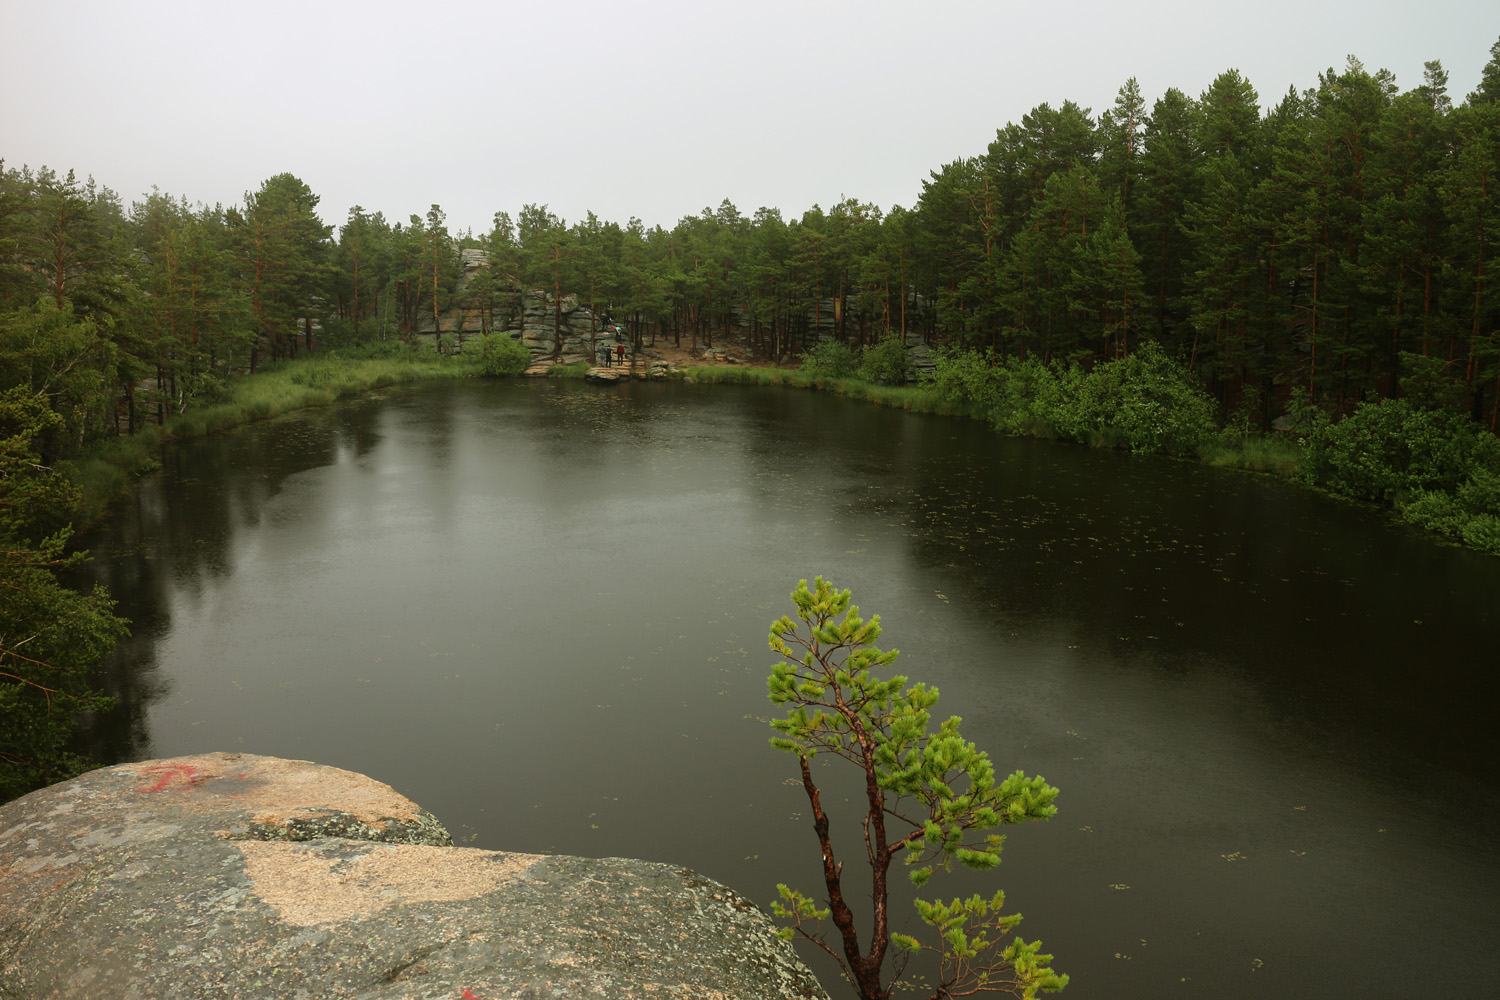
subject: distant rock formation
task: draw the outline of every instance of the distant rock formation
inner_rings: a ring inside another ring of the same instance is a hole
[[[481,272],[491,268],[486,253],[478,248],[460,250],[461,272],[451,299],[457,304],[440,318],[444,343],[455,346],[486,331],[506,333],[522,341],[537,359],[559,356],[564,362],[595,361],[599,347],[612,339],[603,322],[577,294],[565,294],[559,304],[553,293],[543,288],[524,289],[509,278],[495,274],[489,310],[477,305],[471,292]],[[842,304],[832,297],[819,299],[807,308],[805,325],[793,334],[803,346],[838,337]],[[732,308],[731,324],[743,334],[751,328],[751,317],[742,304]],[[435,338],[434,317],[425,311],[416,318],[416,334]],[[871,328],[860,334],[850,328],[843,333],[850,343],[873,343],[880,334]],[[909,300],[913,319],[928,312],[927,300],[913,292]],[[918,370],[929,370],[931,366],[925,351],[912,359]],[[915,345],[923,339],[913,331],[908,340]],[[562,344],[558,348],[559,318]]]
[[[388,787],[363,775],[302,761],[219,753],[117,766],[92,772],[0,806],[0,995],[12,1000],[48,997],[236,998],[337,997],[347,1000],[414,998],[735,998],[739,1000],[826,999],[826,994],[759,910],[730,890],[687,870],[644,861],[537,856],[458,848],[435,818]]]
[[[561,317],[561,353],[565,362],[592,359],[595,343],[603,343],[606,338],[602,321],[596,320],[588,306],[580,301],[576,294],[565,295],[559,305],[553,295],[545,289],[523,289],[507,278],[497,276],[488,312],[477,304],[470,293],[480,272],[489,268],[486,252],[478,249],[460,250],[461,272],[452,297],[457,304],[442,315],[442,338],[447,345],[456,346],[487,331],[505,333],[522,341],[537,358],[557,355],[558,321]],[[429,312],[417,316],[415,331],[419,336],[435,338],[434,318]]]

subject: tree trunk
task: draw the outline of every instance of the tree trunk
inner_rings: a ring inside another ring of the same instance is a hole
[[[353,340],[358,343],[359,335],[360,306],[359,299],[359,263],[357,254],[353,260],[354,269],[353,274],[353,292],[352,296],[353,310]]]
[[[434,241],[433,281],[432,288],[432,303],[434,322],[434,332],[435,344],[438,354],[442,354],[442,334],[439,304],[439,272],[437,250],[437,245]]]

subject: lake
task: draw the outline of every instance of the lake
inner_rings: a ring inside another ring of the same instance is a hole
[[[900,672],[941,688],[938,719],[954,713],[1002,774],[1020,768],[1061,788],[1055,819],[1011,829],[998,874],[933,881],[933,895],[1000,888],[1071,981],[1068,998],[1479,996],[1493,991],[1491,930],[1500,920],[1500,727],[1494,723],[1500,647],[1500,560],[1442,546],[1373,512],[1272,480],[1180,462],[999,437],[977,422],[892,411],[802,390],[667,383],[602,387],[552,380],[466,381],[411,385],[170,449],[133,498],[83,540],[135,630],[107,670],[121,708],[89,733],[96,752],[111,762],[221,750],[304,758],[373,775],[436,813],[461,844],[509,851],[648,858],[690,866],[769,907],[778,881],[819,890],[817,850],[793,758],[769,749],[766,631],[799,578],[825,575],[882,620]],[[836,822],[849,814],[840,784],[827,800]],[[802,952],[838,997],[828,964]]]

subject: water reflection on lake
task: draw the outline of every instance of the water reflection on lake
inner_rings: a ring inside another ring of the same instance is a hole
[[[1481,995],[1490,991],[1488,930],[1500,918],[1495,671],[1500,560],[1436,546],[1372,513],[1267,480],[1180,463],[995,437],[979,424],[904,414],[792,390],[524,381],[420,385],[173,449],[133,502],[90,538],[98,572],[137,627],[110,672],[123,707],[95,739],[112,760],[229,749],[315,760],[372,774],[434,811],[464,844],[518,851],[631,856],[682,862],[769,904],[779,880],[817,889],[817,859],[793,760],[768,749],[765,630],[799,577],[828,576],[886,622],[882,645],[902,649],[901,670],[943,689],[939,713],[964,715],[966,733],[1005,769],[1040,773],[1062,789],[1057,819],[1011,832],[997,884],[1072,979],[1070,998]]]

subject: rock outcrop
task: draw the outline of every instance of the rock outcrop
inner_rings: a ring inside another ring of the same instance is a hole
[[[567,362],[591,359],[594,347],[607,339],[602,324],[576,294],[565,294],[559,302],[544,288],[524,288],[506,276],[494,276],[495,286],[484,305],[471,293],[481,272],[491,269],[485,252],[476,248],[460,250],[460,272],[446,311],[436,321],[429,308],[415,316],[415,335],[435,340],[439,322],[444,345],[449,349],[461,349],[463,344],[487,330],[507,334],[523,342],[536,358],[552,358],[559,353],[558,341],[561,337],[560,356]]]
[[[730,890],[687,870],[643,861],[537,856],[458,848],[435,818],[388,787],[365,776],[312,763],[238,754],[212,754],[107,767],[0,806],[0,996],[13,1000],[48,997],[173,998],[341,998],[345,1000],[549,998],[698,998],[720,1000],[827,998],[760,911]]]

